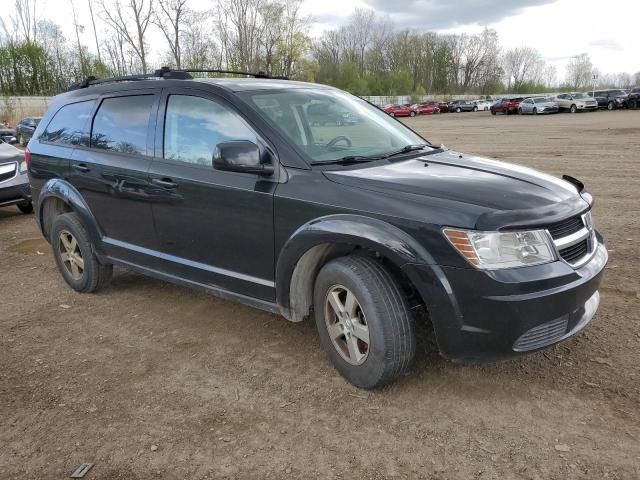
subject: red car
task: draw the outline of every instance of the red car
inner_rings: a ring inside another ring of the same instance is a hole
[[[521,96],[516,98],[504,98],[499,100],[492,105],[490,109],[492,115],[496,115],[497,113],[510,114],[516,114],[520,103],[523,99]]]
[[[432,103],[424,103],[420,104],[415,104],[410,107],[420,115],[428,115],[440,113],[440,108]]]
[[[385,107],[384,106],[383,111],[393,117],[412,116],[410,117],[416,116],[417,112],[409,106],[393,105],[389,105]]]

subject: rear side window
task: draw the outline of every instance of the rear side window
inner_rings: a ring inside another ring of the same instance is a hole
[[[94,105],[94,101],[84,101],[63,106],[54,116],[43,133],[39,137],[40,141],[49,142],[62,145],[88,145],[88,120]]]
[[[147,135],[151,111],[154,100],[154,95],[140,95],[109,98],[103,100],[94,118],[91,136],[91,147],[121,153],[143,155],[147,155]]]
[[[211,166],[214,151],[218,143],[234,140],[247,140],[257,143],[256,135],[238,114],[217,102],[206,98],[184,95],[169,95],[165,119],[164,144],[164,158],[168,160],[185,162],[200,165]]]

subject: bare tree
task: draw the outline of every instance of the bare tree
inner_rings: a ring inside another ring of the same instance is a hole
[[[123,6],[119,0],[115,0],[111,7],[106,4],[105,0],[101,0],[102,7],[104,18],[107,23],[135,53],[140,61],[143,73],[147,73],[147,52],[145,42],[145,36],[153,15],[153,0],[127,0],[126,4]],[[133,21],[133,25],[131,24],[130,17]]]
[[[99,62],[102,63],[100,48],[96,26],[93,8],[93,0],[88,0],[88,5],[93,29],[97,55],[98,59]]]
[[[184,17],[187,12],[186,4],[188,0],[158,0],[159,9],[156,10],[152,21],[161,31],[167,41],[175,65],[179,70],[181,67],[181,47],[180,43],[183,26]]]
[[[567,65],[566,76],[568,84],[574,89],[580,89],[588,86],[590,81],[593,70],[593,65],[588,54],[584,53],[570,59]]]
[[[37,35],[37,25],[36,8],[37,0],[15,0],[14,4],[15,10],[15,16],[11,17],[12,22],[16,33],[20,32],[27,43],[35,43]]]
[[[505,52],[503,59],[503,67],[507,80],[507,85],[508,89],[514,88],[517,89],[524,83],[528,82],[533,83],[540,83],[543,71],[545,65],[539,52],[533,48],[525,46],[511,49]]]
[[[78,18],[74,2],[73,0],[69,0],[71,5],[73,17],[73,21],[75,32],[77,44],[77,50],[79,58],[80,73],[84,76],[86,76],[85,66],[85,62],[83,56],[83,48],[80,39],[80,33],[83,33],[85,27],[78,23]]]

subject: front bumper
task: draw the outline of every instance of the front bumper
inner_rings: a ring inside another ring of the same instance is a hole
[[[404,271],[414,282],[427,305],[441,354],[451,360],[481,362],[499,360],[527,352],[536,351],[566,339],[583,329],[593,318],[599,302],[598,290],[608,258],[606,247],[600,242],[591,260],[576,270],[562,262],[507,270],[487,271],[466,268],[438,267],[423,265],[405,265]]]
[[[25,204],[31,201],[31,192],[27,172],[18,172],[14,177],[6,181],[0,182],[0,207],[10,206],[16,204]]]

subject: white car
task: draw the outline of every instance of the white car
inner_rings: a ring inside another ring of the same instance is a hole
[[[573,92],[573,93],[558,94],[555,99],[561,111],[568,111],[575,114],[577,111],[598,110],[598,105],[597,100],[584,93]]]
[[[488,100],[475,100],[474,102],[477,106],[479,111],[489,111],[490,108],[493,102]]]

